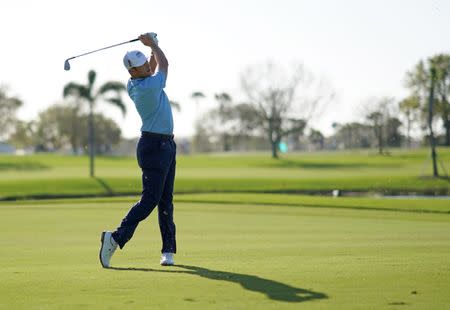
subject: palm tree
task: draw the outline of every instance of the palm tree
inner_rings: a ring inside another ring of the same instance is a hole
[[[200,100],[205,98],[206,96],[200,91],[196,91],[191,94],[191,98],[194,100],[196,108],[196,110],[198,110],[199,104],[199,102]]]
[[[121,92],[127,90],[123,83],[115,81],[110,81],[105,83],[96,90],[94,90],[94,86],[96,78],[96,73],[93,69],[88,72],[88,84],[86,85],[79,84],[75,82],[70,82],[64,86],[63,95],[64,98],[68,96],[74,96],[89,104],[89,144],[90,166],[90,176],[94,178],[95,138],[94,115],[93,113],[94,107],[99,100],[102,99],[112,105],[118,107],[121,111],[124,117],[126,113],[126,107],[121,97]],[[105,96],[109,93],[113,93],[113,96]]]
[[[384,121],[384,117],[381,111],[375,111],[370,113],[370,114],[366,116],[367,120],[371,123],[370,125],[374,131],[375,138],[377,139],[378,151],[381,156],[383,153],[383,146],[384,138],[383,140]]]

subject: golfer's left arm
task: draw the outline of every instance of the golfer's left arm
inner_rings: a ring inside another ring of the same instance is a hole
[[[152,50],[152,54],[154,55],[154,59],[156,63],[156,67],[155,71],[162,71],[167,78],[168,68],[168,62],[166,57],[164,53],[159,47],[157,43],[150,36],[146,34],[143,34],[139,36],[140,41],[145,45],[151,48]]]

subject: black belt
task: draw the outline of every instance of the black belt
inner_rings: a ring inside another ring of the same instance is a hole
[[[141,132],[142,137],[150,137],[162,139],[166,140],[170,140],[174,138],[174,136],[173,134],[171,135],[156,133],[144,131]]]

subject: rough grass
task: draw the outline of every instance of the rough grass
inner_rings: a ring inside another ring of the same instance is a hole
[[[393,309],[406,307],[410,309],[445,309],[450,303],[450,271],[448,264],[450,237],[450,214],[418,213],[398,211],[408,207],[405,202],[394,200],[387,203],[397,211],[344,209],[340,207],[352,205],[351,198],[317,201],[318,208],[306,197],[295,197],[284,195],[178,195],[175,214],[177,226],[179,252],[176,256],[177,267],[162,268],[158,265],[160,240],[155,213],[140,225],[133,239],[124,249],[116,254],[112,262],[115,269],[103,270],[98,261],[99,236],[102,230],[115,228],[136,198],[69,199],[46,201],[0,202],[1,227],[0,254],[0,309],[7,309],[308,309]],[[376,210],[379,199],[357,200],[354,205],[372,205]]]

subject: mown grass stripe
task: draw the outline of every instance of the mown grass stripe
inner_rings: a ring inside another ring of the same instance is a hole
[[[450,200],[445,200],[425,198],[417,199],[402,199],[386,198],[364,197],[337,197],[339,198],[299,195],[273,194],[224,193],[210,193],[206,194],[179,194],[174,197],[175,203],[225,204],[248,205],[286,206],[297,207],[327,208],[342,209],[368,210],[427,213],[446,214],[450,214]],[[130,205],[134,203],[140,196],[134,195],[135,196],[100,198],[59,199],[49,200],[22,200],[13,202],[7,201],[0,202],[0,206],[7,206],[13,204],[17,206],[29,206],[38,205],[43,203],[54,204],[72,204],[75,202],[79,204],[92,204],[122,203]]]

